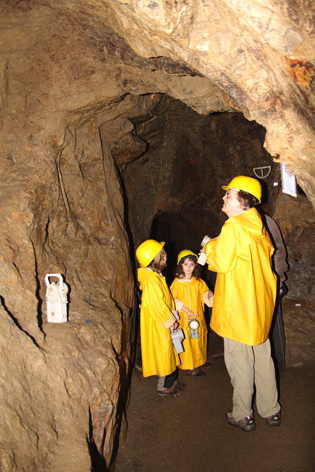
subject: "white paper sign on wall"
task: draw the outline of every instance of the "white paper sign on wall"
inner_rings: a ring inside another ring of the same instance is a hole
[[[281,164],[280,165],[281,170],[282,188],[282,192],[290,195],[294,197],[297,197],[297,188],[296,177],[288,171],[287,167],[285,165]]]

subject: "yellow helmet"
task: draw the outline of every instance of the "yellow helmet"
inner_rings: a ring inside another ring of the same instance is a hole
[[[223,189],[227,191],[231,188],[239,190],[242,190],[249,193],[254,196],[258,199],[259,203],[261,203],[262,190],[260,182],[256,179],[251,177],[243,176],[238,176],[234,178],[233,178],[230,183],[226,186],[222,186],[222,190]]]
[[[158,242],[154,240],[150,239],[145,241],[137,248],[136,252],[136,256],[138,261],[143,268],[147,267],[151,262],[164,246],[166,242]]]
[[[192,251],[188,250],[184,249],[186,250],[181,251],[178,256],[177,263],[178,265],[182,258],[189,256],[190,255],[196,257],[198,260],[198,256],[194,253]]]

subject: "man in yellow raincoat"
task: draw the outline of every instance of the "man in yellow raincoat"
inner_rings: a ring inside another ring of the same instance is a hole
[[[274,366],[271,356],[270,342],[268,338],[275,305],[277,288],[277,279],[271,268],[271,259],[274,249],[268,233],[263,226],[260,213],[253,207],[261,201],[261,186],[257,179],[239,175],[222,188],[227,191],[223,199],[224,203],[222,209],[229,218],[223,226],[219,236],[209,241],[204,247],[209,269],[217,273],[211,322],[211,328],[220,336],[224,337],[224,353],[226,366],[234,389],[233,398],[233,410],[227,413],[227,422],[246,431],[252,431],[256,427],[251,406],[254,388],[256,384],[256,404],[258,413],[272,426],[280,425],[280,412]]]
[[[165,243],[152,240],[147,240],[140,245],[136,252],[136,256],[141,266],[138,270],[138,279],[142,293],[141,301],[140,322],[141,345],[143,374],[144,378],[155,374],[159,377],[157,387],[158,395],[162,397],[174,397],[180,395],[187,386],[177,381],[178,374],[177,367],[180,363],[179,357],[174,348],[171,337],[170,328],[176,329],[178,325],[177,321],[179,317],[178,313],[175,309],[175,304],[165,279],[162,275],[162,271],[166,266],[167,255],[163,247]]]

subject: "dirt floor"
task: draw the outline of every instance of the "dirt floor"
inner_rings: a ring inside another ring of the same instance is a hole
[[[232,406],[232,388],[225,366],[220,346],[214,346],[216,352],[212,352],[211,367],[205,370],[207,376],[203,378],[188,377],[184,371],[180,371],[179,380],[187,384],[187,388],[181,396],[174,398],[159,398],[156,393],[157,377],[144,378],[135,368],[132,379],[130,402],[127,412],[127,429],[122,432],[114,472],[241,472],[315,472],[315,454],[314,450],[315,428],[315,411],[313,403],[315,396],[315,366],[303,366],[288,368],[280,373],[280,402],[282,406],[282,422],[280,427],[271,427],[256,413],[256,430],[252,432],[245,432],[226,423],[225,414]]]

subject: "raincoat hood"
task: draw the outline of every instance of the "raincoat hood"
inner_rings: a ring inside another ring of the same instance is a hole
[[[144,268],[139,268],[138,271],[138,280],[140,284],[140,290],[143,290],[143,284],[144,284],[153,277],[161,277],[159,274],[151,270]]]
[[[237,225],[250,233],[257,239],[264,239],[266,236],[266,232],[262,222],[261,216],[255,208],[251,208],[243,213],[234,217],[229,218],[225,223],[226,226],[233,225]]]

